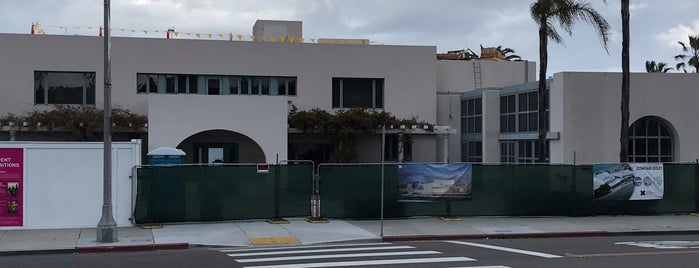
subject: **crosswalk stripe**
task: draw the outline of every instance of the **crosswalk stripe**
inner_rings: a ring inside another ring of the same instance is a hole
[[[329,267],[336,267],[359,266],[378,265],[401,264],[409,264],[432,263],[453,262],[474,261],[474,259],[463,257],[446,257],[442,258],[427,258],[405,259],[372,260],[358,261],[332,262],[310,263],[292,264],[276,265],[254,266],[247,266],[244,268],[306,268]]]
[[[240,263],[263,262],[281,261],[298,260],[318,259],[339,258],[366,257],[394,256],[418,255],[437,254],[442,254],[441,252],[435,251],[403,251],[401,252],[391,252],[369,253],[338,254],[318,255],[293,256],[281,257],[263,258],[241,259],[236,259],[234,260]]]
[[[299,254],[312,253],[334,252],[351,251],[358,251],[381,250],[408,249],[412,249],[415,247],[409,246],[386,246],[384,247],[370,247],[348,248],[322,249],[314,250],[293,250],[287,251],[265,252],[243,253],[231,254],[227,254],[228,256],[233,257],[260,256],[269,255]]]
[[[452,268],[512,268],[509,266],[495,265],[497,266],[471,266],[453,267],[449,267]]]
[[[327,244],[321,245],[299,246],[292,246],[296,249],[305,248],[318,248],[341,247],[361,246],[384,245],[388,245],[392,243],[387,243],[383,242],[381,243],[366,243],[344,244]],[[242,248],[244,249],[236,248],[221,248],[215,250],[226,253],[233,252],[259,251],[266,251],[293,248],[289,246],[284,247],[275,247],[253,248]]]
[[[478,247],[491,249],[503,251],[528,255],[546,258],[562,258],[562,256],[554,255],[545,253],[530,251],[511,248],[482,244],[468,242],[458,241],[447,241],[445,242],[456,244]]]

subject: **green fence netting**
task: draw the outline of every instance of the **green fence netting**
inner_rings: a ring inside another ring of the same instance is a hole
[[[696,164],[664,164],[664,196],[661,200],[607,201],[593,201],[593,165],[497,165],[473,164],[472,195],[470,200],[459,201],[409,202],[399,201],[397,193],[397,164],[385,165],[384,184],[384,217],[434,216],[570,216],[593,215],[681,213],[695,212],[698,206],[699,185],[695,182],[699,176]],[[354,165],[319,165],[321,216],[333,218],[380,218],[381,191],[381,166],[377,164]]]
[[[134,218],[136,223],[193,222],[304,216],[310,216],[310,201],[313,172],[313,165],[270,165],[268,173],[259,173],[256,165],[238,165],[232,166],[220,165],[218,166],[160,166],[138,167],[137,172],[137,186]]]

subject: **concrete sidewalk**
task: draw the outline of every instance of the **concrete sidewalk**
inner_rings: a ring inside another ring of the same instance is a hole
[[[94,228],[25,230],[0,230],[0,255],[87,252],[151,250],[164,249],[182,249],[194,246],[223,247],[247,247],[273,245],[301,245],[361,240],[368,241],[391,241],[437,239],[463,239],[545,237],[600,236],[634,234],[680,234],[699,233],[699,216],[693,215],[630,216],[564,217],[462,217],[457,220],[443,220],[432,217],[384,220],[383,238],[380,231],[381,222],[377,220],[330,220],[326,223],[310,223],[300,218],[289,219],[289,224],[271,224],[264,221],[244,221],[217,223],[185,224],[170,224],[158,229],[142,229],[138,227],[123,227],[118,229],[119,242],[111,243],[97,243]]]

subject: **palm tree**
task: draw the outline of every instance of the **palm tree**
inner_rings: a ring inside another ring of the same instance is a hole
[[[572,28],[576,22],[586,22],[593,25],[597,31],[606,50],[608,38],[609,24],[602,16],[587,3],[577,0],[538,0],[530,6],[531,15],[539,27],[539,41],[540,63],[538,94],[539,100],[538,111],[539,127],[538,162],[545,162],[546,152],[546,141],[547,121],[546,110],[548,107],[548,92],[546,86],[547,59],[548,59],[547,47],[549,39],[557,43],[561,43],[562,39],[560,35],[557,31],[553,22],[557,21],[562,29],[570,35],[572,35]]]
[[[647,60],[645,64],[647,73],[666,73],[674,68],[670,67],[667,67],[667,63],[663,62],[648,61]]]
[[[677,63],[676,68],[678,70],[682,69],[686,74],[687,70],[686,71],[687,65],[695,68],[695,72],[699,74],[699,35],[689,35],[689,47],[681,41],[677,42],[682,46],[682,51],[689,54],[680,54],[674,57],[676,61],[677,60],[681,60],[683,62]]]
[[[505,56],[505,59],[509,61],[522,61],[522,58],[518,55],[514,54],[515,52],[513,49],[509,48],[503,48],[502,46],[498,46],[496,49]]]
[[[621,109],[620,138],[620,144],[619,157],[620,163],[628,162],[629,125],[630,87],[630,24],[629,26],[630,19],[629,0],[621,0],[622,33],[622,77],[621,100],[620,111]]]

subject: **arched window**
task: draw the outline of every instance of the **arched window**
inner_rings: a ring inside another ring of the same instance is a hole
[[[629,162],[673,162],[673,144],[672,135],[668,127],[661,121],[657,118],[651,117],[644,117],[633,123],[629,131],[629,149],[628,147]]]

